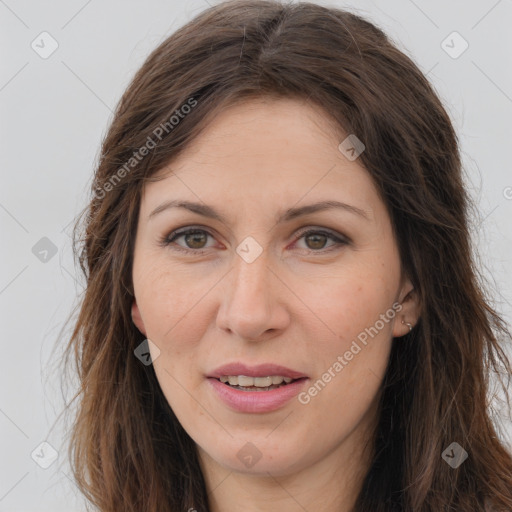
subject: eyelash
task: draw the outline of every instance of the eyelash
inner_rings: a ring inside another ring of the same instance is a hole
[[[330,232],[319,229],[311,229],[300,232],[296,241],[300,240],[300,239],[312,234],[318,234],[325,235],[337,244],[327,249],[320,249],[316,250],[312,249],[304,249],[316,253],[325,253],[350,243],[348,238],[344,239],[337,236]],[[213,237],[207,230],[200,228],[190,228],[182,230],[177,230],[161,238],[160,245],[164,247],[169,247],[176,239],[189,234],[204,233]],[[186,253],[198,255],[206,252],[211,248],[201,249],[193,249],[176,246],[171,249]]]

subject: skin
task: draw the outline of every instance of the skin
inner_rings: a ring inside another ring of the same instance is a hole
[[[135,247],[133,274],[135,297],[131,313],[136,326],[160,351],[153,364],[162,391],[180,422],[196,444],[209,495],[211,510],[277,511],[330,510],[350,511],[369,463],[380,388],[391,348],[410,329],[401,321],[416,324],[419,305],[411,283],[403,273],[388,213],[369,175],[358,159],[350,162],[337,147],[342,140],[319,108],[291,99],[257,99],[244,102],[223,110],[178,158],[159,172],[163,179],[146,185],[142,198]],[[348,350],[355,339],[396,304],[403,306],[362,348],[306,405],[294,398],[276,411],[256,414],[236,412],[221,403],[204,376],[227,362],[241,361],[247,364],[276,363],[307,374],[306,392]],[[325,200],[338,200],[361,209],[367,218],[339,208],[321,211],[276,224],[275,216],[286,209]],[[163,202],[176,199],[207,203],[225,216],[225,223],[183,209],[169,208],[147,219],[152,211]],[[250,235],[264,251],[250,264],[238,255],[235,249]],[[236,456],[248,441],[262,454],[260,460],[248,468]],[[174,230],[189,227],[206,230],[197,236],[181,236],[165,247],[158,243]],[[344,244],[321,234],[302,236],[309,229],[327,231],[349,242]],[[206,251],[202,254],[180,252],[177,248]]]

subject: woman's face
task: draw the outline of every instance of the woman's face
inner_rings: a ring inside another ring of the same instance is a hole
[[[287,475],[336,456],[355,454],[372,430],[379,392],[393,339],[410,331],[402,321],[416,323],[415,301],[409,281],[402,276],[399,255],[386,209],[369,175],[350,150],[343,153],[338,147],[341,142],[319,110],[293,100],[252,100],[224,110],[179,158],[162,171],[169,174],[162,180],[148,184],[142,198],[134,255],[133,276],[135,295],[132,313],[136,326],[150,340],[155,372],[164,394],[180,422],[198,446],[201,460],[241,473]],[[195,203],[190,208],[175,206],[180,202]]]

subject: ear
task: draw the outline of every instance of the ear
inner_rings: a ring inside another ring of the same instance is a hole
[[[418,294],[411,283],[409,279],[405,279],[400,292],[398,302],[401,304],[402,308],[396,316],[393,327],[393,337],[400,337],[408,334],[411,330],[408,324],[414,329],[420,317],[421,307]]]
[[[142,334],[147,337],[147,336],[143,320],[142,319],[139,308],[136,302],[136,301],[135,297],[132,304],[131,312],[132,320],[135,325]]]

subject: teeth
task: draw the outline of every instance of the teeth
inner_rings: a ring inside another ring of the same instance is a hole
[[[278,385],[282,383],[289,383],[294,379],[287,377],[278,376],[256,377],[252,377],[240,375],[241,376],[221,376],[219,380],[223,383],[228,383],[232,386],[236,386],[249,387],[253,386],[258,387],[268,387],[272,385]]]

